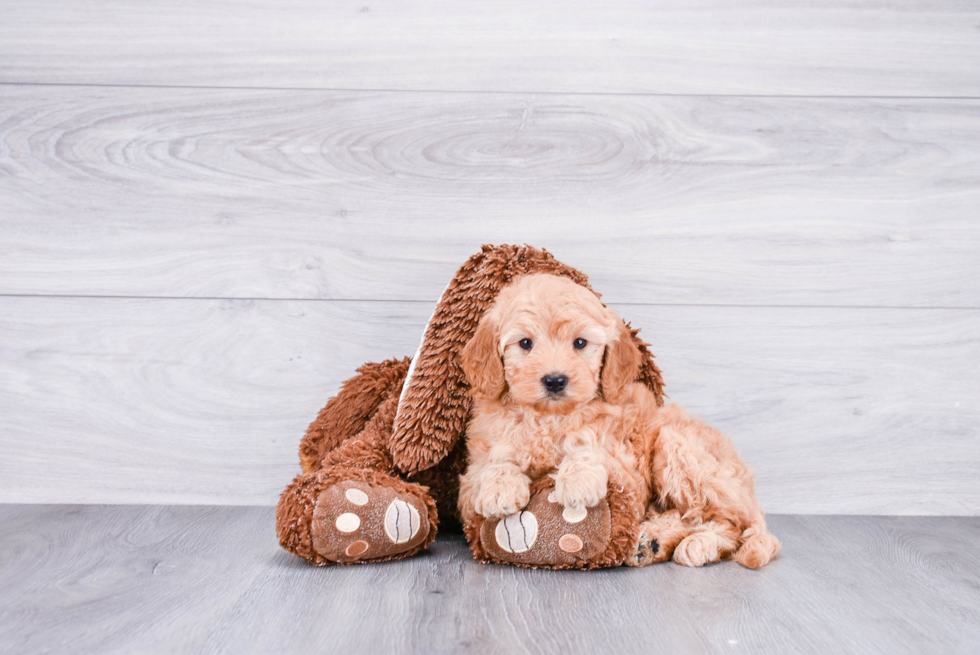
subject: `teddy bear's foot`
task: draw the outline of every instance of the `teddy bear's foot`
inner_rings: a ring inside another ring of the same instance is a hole
[[[608,544],[610,533],[610,516],[609,505],[604,499],[595,507],[578,510],[566,508],[551,497],[553,489],[545,489],[532,496],[525,509],[502,519],[493,518],[485,520],[480,531],[481,542],[489,555],[499,561],[526,565],[573,566],[578,562],[585,561],[602,552]]]
[[[466,529],[474,554],[480,561],[514,564],[527,567],[558,568],[595,568],[620,564],[634,540],[635,522],[623,516],[618,502],[611,502],[609,495],[594,507],[578,510],[566,507],[554,500],[552,479],[548,478],[533,485],[530,500],[523,510],[501,519],[478,517],[467,525]]]
[[[326,470],[313,475],[299,477],[284,493],[277,513],[280,541],[285,548],[317,564],[347,564],[356,562],[377,561],[403,557],[418,551],[430,542],[434,536],[436,519],[434,503],[422,487],[373,471],[345,471],[341,479]]]
[[[314,549],[325,558],[340,563],[387,558],[405,552],[422,543],[428,535],[429,526],[424,503],[410,494],[396,492],[389,487],[372,485],[362,482],[346,481],[328,487],[319,495],[313,512],[311,533]]]

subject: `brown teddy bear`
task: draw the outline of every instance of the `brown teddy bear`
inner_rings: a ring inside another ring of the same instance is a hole
[[[282,547],[317,565],[371,562],[408,557],[425,548],[435,537],[439,522],[458,525],[457,502],[459,479],[467,464],[463,438],[472,402],[459,356],[501,289],[522,276],[541,272],[565,277],[591,290],[585,275],[555,260],[550,253],[530,246],[485,246],[459,269],[435,309],[415,357],[364,364],[321,411],[300,443],[302,471],[283,492],[277,508],[277,532]],[[530,506],[536,517],[533,538],[527,538],[527,527],[521,524],[523,512],[501,520],[478,517],[463,527],[475,557],[482,562],[499,562],[542,568],[595,568],[621,565],[638,547],[638,522],[629,509],[633,503],[626,490],[610,486],[606,500],[571,522],[562,518],[560,506],[545,500],[551,481],[548,476],[532,485]],[[631,329],[631,337],[643,356],[637,381],[647,384],[662,405],[663,381],[647,347]]]

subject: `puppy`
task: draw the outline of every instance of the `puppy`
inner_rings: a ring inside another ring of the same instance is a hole
[[[752,473],[739,458],[732,444],[718,431],[690,416],[676,403],[661,408],[650,389],[636,380],[642,356],[623,321],[587,289],[563,277],[538,274],[524,277],[502,290],[462,353],[462,365],[471,386],[475,406],[467,429],[468,467],[460,482],[459,509],[464,522],[476,515],[502,517],[516,513],[528,504],[530,482],[550,474],[554,479],[553,499],[574,510],[595,506],[605,498],[609,484],[627,486],[639,501],[633,510],[640,527],[640,540],[627,564],[641,566],[670,558],[686,566],[699,566],[730,556],[746,567],[757,568],[769,562],[781,549],[778,540],[769,533],[755,494]]]

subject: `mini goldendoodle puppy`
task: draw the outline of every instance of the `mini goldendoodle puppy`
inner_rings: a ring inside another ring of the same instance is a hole
[[[636,380],[641,354],[631,341],[626,324],[586,288],[562,277],[530,274],[502,291],[463,353],[463,363],[476,403],[466,432],[470,463],[461,481],[459,508],[464,522],[477,514],[487,517],[507,517],[527,506],[531,481],[550,474],[554,479],[553,500],[578,513],[604,500],[609,483],[628,486],[640,503],[635,509],[641,536],[629,565],[640,566],[669,559],[687,566],[699,566],[730,556],[748,568],[765,566],[780,551],[779,541],[769,533],[755,494],[752,472],[741,461],[730,441],[715,429],[694,418],[676,404],[659,407],[651,391]]]

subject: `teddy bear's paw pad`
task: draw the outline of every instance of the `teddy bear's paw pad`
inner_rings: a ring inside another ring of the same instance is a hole
[[[522,511],[509,516],[498,522],[494,531],[494,539],[497,545],[506,552],[516,554],[527,552],[536,543],[538,532],[538,523],[534,514],[529,511]]]
[[[601,553],[608,547],[611,531],[609,504],[604,500],[592,508],[567,508],[556,502],[550,496],[550,488],[533,495],[524,510],[501,519],[488,519],[482,524],[480,538],[484,549],[495,560],[532,566],[577,566]]]
[[[312,537],[314,550],[329,560],[345,563],[383,558],[404,552],[422,543],[429,533],[429,524],[424,502],[410,494],[399,493],[388,487],[371,485],[362,482],[346,481],[326,488],[318,497],[313,513]]]

